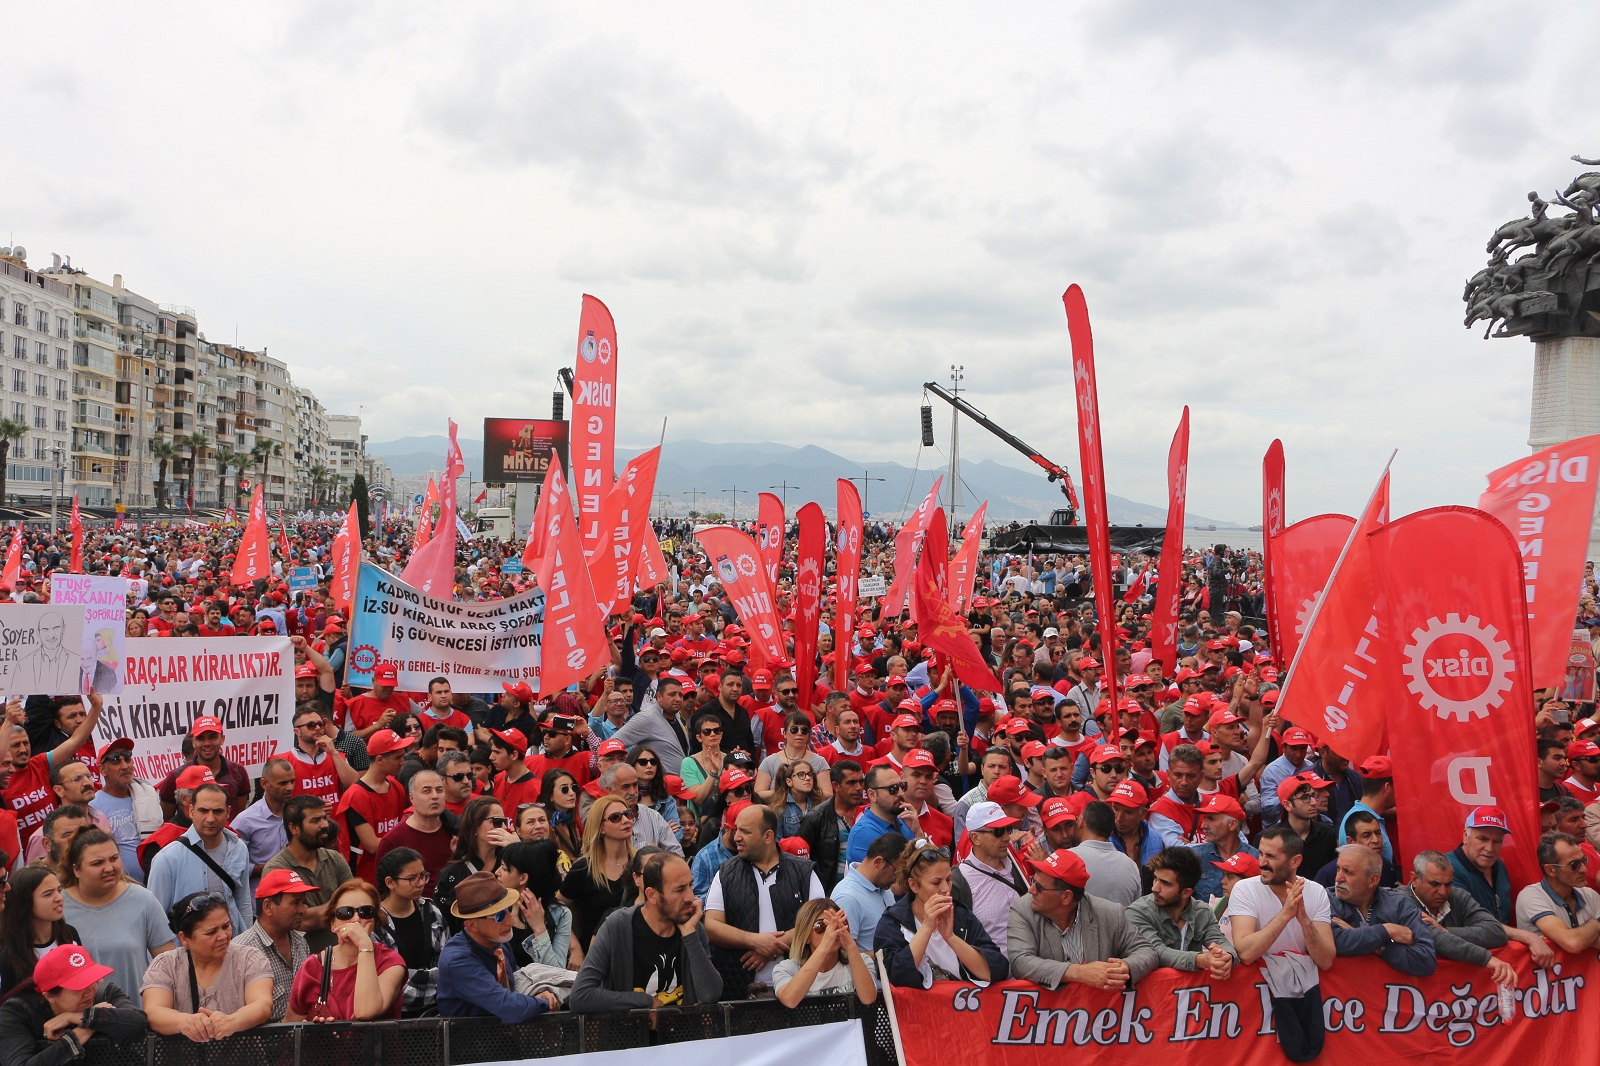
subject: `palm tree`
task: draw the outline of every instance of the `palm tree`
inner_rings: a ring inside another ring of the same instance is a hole
[[[0,506],[5,500],[6,473],[10,449],[13,440],[21,440],[29,428],[24,422],[8,419],[0,419]]]
[[[196,475],[196,462],[199,454],[209,448],[210,442],[203,432],[197,431],[191,435],[176,437],[176,443],[182,448],[188,449],[188,469],[189,475],[184,496],[191,510],[194,502],[194,491]]]
[[[158,460],[158,472],[155,484],[158,509],[165,509],[167,505],[166,498],[166,480],[169,463],[176,463],[181,459],[182,450],[177,443],[164,439],[156,439],[151,442],[151,455]]]
[[[269,458],[282,455],[282,445],[264,438],[258,438],[253,445],[251,454],[261,467],[260,481],[263,487],[263,498],[265,499],[267,483],[267,473]]]
[[[242,473],[250,456],[234,451],[229,445],[219,445],[214,451],[213,456],[218,470],[219,484],[218,505],[222,505],[224,501],[224,492],[228,485],[228,473],[230,469]],[[237,479],[233,484],[234,497],[234,507],[238,506],[238,496]]]
[[[332,480],[332,473],[325,465],[317,464],[312,466],[308,472],[312,488],[312,503],[323,502],[327,498],[321,491]]]

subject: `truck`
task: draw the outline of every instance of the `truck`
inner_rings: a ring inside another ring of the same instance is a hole
[[[487,537],[502,541],[510,540],[512,535],[513,521],[511,507],[484,507],[477,510],[471,528],[475,537]]]

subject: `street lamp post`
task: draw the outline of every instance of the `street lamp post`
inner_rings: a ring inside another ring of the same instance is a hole
[[[58,529],[58,512],[61,465],[61,449],[52,447],[52,481],[51,504],[51,525],[52,537],[56,536]]]

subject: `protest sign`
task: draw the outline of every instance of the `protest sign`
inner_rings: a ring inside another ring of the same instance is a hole
[[[137,777],[157,782],[183,761],[182,743],[195,717],[218,717],[224,728],[223,757],[257,775],[267,756],[290,745],[294,663],[290,641],[285,637],[177,638],[127,638],[121,691],[105,697],[104,711],[94,733],[97,748],[121,736],[134,740],[133,761]]]
[[[84,659],[83,652],[84,607],[49,604],[17,604],[0,602],[0,687],[6,695],[58,695],[80,692]]]
[[[524,565],[522,559],[518,558],[510,558],[503,561],[501,568],[503,574],[509,575],[522,573],[524,569]]]
[[[121,665],[125,658],[127,596],[130,581],[117,577],[54,574],[51,578],[51,600],[54,605],[82,607],[84,614],[81,641],[81,685],[77,692],[86,694],[91,686],[102,695],[122,691]]]
[[[887,592],[888,584],[886,577],[873,575],[859,579],[857,590],[859,598],[882,597]]]
[[[1561,698],[1570,702],[1594,702],[1596,693],[1595,674],[1595,655],[1586,630],[1579,629],[1573,632],[1570,640],[1565,679],[1561,692]]]
[[[545,597],[543,590],[534,590],[515,597],[479,603],[440,599],[410,586],[380,568],[364,562],[358,576],[346,680],[356,687],[370,687],[372,671],[379,662],[393,662],[398,669],[400,690],[425,691],[430,678],[442,676],[469,692],[497,689],[500,681],[527,681],[538,692]]]
[[[1198,973],[1159,968],[1123,991],[1107,992],[1072,983],[1054,991],[1027,982],[1006,981],[980,989],[956,982],[938,982],[928,990],[886,986],[905,1066],[984,1062],[990,1066],[1056,1066],[1065,1054],[1088,1054],[1102,1066],[1144,1066],[1157,1060],[1169,1066],[1280,1066],[1285,1060],[1275,1036],[1269,991],[1258,967],[1236,966],[1230,979],[1218,983]],[[1319,1061],[1384,1066],[1430,1061],[1459,1062],[1470,1047],[1473,1062],[1501,1066],[1570,1057],[1579,1012],[1592,1010],[1600,965],[1593,953],[1562,955],[1550,970],[1533,969],[1525,951],[1515,945],[1498,953],[1519,970],[1511,1021],[1502,1021],[1498,992],[1486,969],[1440,960],[1434,975],[1418,978],[1401,974],[1376,957],[1344,957],[1320,976],[1327,1045]]]
[[[306,566],[292,569],[289,573],[288,584],[291,592],[299,592],[314,589],[319,585],[316,570],[312,567]]]

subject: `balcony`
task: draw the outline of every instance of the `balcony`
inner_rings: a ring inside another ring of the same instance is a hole
[[[88,454],[110,456],[115,454],[111,446],[84,441],[74,441],[71,450],[74,454]]]
[[[81,470],[71,471],[73,481],[78,484],[111,485],[113,479],[110,471],[96,472]]]
[[[111,377],[116,377],[116,357],[97,348],[75,349],[72,360],[74,366]]]

